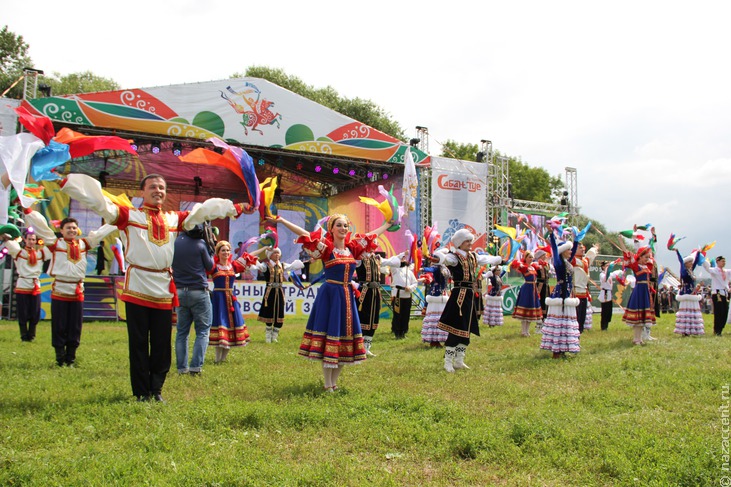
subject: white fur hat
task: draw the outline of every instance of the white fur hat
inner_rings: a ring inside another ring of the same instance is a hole
[[[569,241],[564,241],[564,242],[557,245],[557,251],[559,255],[566,251],[571,249],[573,245],[573,242]]]
[[[697,251],[695,251],[683,258],[683,261],[684,263],[693,262],[695,261]]]
[[[276,252],[278,252],[281,256],[281,250],[277,247],[272,247],[274,248],[267,249],[265,253],[266,253],[267,258],[269,258]]]
[[[470,241],[470,242],[474,241],[475,237],[470,231],[465,228],[462,228],[456,232],[451,238],[451,242],[454,246],[458,248],[466,241]]]

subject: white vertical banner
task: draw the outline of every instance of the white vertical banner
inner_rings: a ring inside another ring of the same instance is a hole
[[[487,164],[431,156],[432,180],[432,224],[437,224],[441,232],[443,245],[447,244],[455,232],[462,228],[467,228],[477,236],[476,246],[484,247],[486,240],[486,221]]]
[[[422,233],[417,224],[416,203],[418,188],[418,180],[413,157],[411,153],[411,149],[407,148],[405,154],[403,183],[402,184],[402,202],[404,210],[404,214],[403,218],[406,229],[410,230],[415,236]]]

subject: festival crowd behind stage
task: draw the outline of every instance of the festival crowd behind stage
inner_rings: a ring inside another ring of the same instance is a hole
[[[541,335],[539,348],[557,359],[580,352],[582,335],[599,320],[600,330],[607,330],[620,297],[619,286],[632,289],[621,320],[630,327],[632,344],[642,346],[656,339],[650,332],[661,312],[675,315],[675,334],[686,337],[705,335],[702,313],[714,312],[714,334],[720,337],[729,318],[729,273],[723,256],[710,254],[713,244],[681,253],[678,238],[671,234],[666,246],[678,256],[678,288],[664,287],[654,258],[657,237],[653,226],[634,226],[632,233],[610,240],[621,256],[614,260],[597,262],[599,244],[586,247],[582,240],[592,231],[590,224],[582,230],[570,226],[565,214],[552,218],[531,249],[507,232],[506,245],[489,251],[473,247],[476,237],[465,224],[443,240],[435,226],[426,227],[410,247],[389,258],[379,248],[379,236],[401,229],[394,212],[384,214],[384,224],[363,233],[353,233],[348,215],[334,214],[323,219],[310,231],[274,214],[262,217],[275,239],[267,243],[259,236],[233,246],[206,231],[211,220],[255,212],[251,205],[213,197],[187,211],[163,211],[168,186],[163,176],[152,174],[141,181],[142,204],[138,209],[110,197],[95,178],[74,173],[62,181],[62,192],[103,218],[106,224],[81,238],[75,218],[64,218],[57,229],[38,212],[26,207],[19,230],[6,225],[0,232],[17,270],[17,313],[21,341],[33,342],[40,315],[40,275],[45,265],[53,278],[51,316],[52,343],[57,366],[78,366],[77,350],[81,345],[86,254],[98,250],[101,241],[117,229],[121,235],[126,263],[124,285],[120,297],[126,308],[131,389],[135,400],[165,402],[161,393],[175,353],[178,374],[202,374],[208,346],[215,349],[215,364],[225,364],[230,351],[251,345],[251,337],[232,287],[237,275],[248,270],[257,273],[266,285],[257,319],[265,324],[265,344],[275,346],[286,321],[284,283],[292,279],[298,287],[319,285],[297,354],[321,364],[324,392],[335,393],[343,366],[360,363],[376,355],[373,341],[381,316],[384,282],[389,282],[390,296],[384,297],[391,312],[391,333],[399,340],[409,334],[415,292],[420,284],[426,288],[420,341],[439,351],[445,373],[470,369],[466,362],[472,336],[480,336],[480,328],[504,326],[503,299],[505,273],[512,269],[524,278],[511,315],[520,323],[520,336]],[[302,250],[299,259],[284,263],[276,239],[281,227],[294,234]],[[325,271],[317,279],[297,277],[314,261],[321,260]],[[698,265],[710,276],[710,285],[698,283]],[[601,270],[599,282],[591,280],[589,268],[598,264]],[[189,334],[196,335],[189,358]],[[597,303],[592,300],[591,287],[599,291]]]

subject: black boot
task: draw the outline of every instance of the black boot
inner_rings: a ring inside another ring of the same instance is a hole
[[[56,364],[60,367],[64,366],[65,356],[65,348],[62,346],[58,347],[55,347],[56,359]]]
[[[76,358],[76,351],[77,347],[73,346],[66,346],[65,355],[65,364],[70,367],[74,366]]]

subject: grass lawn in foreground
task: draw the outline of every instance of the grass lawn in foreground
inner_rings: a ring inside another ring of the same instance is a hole
[[[343,371],[336,394],[322,392],[321,365],[296,356],[305,323],[286,321],[278,343],[265,345],[263,324],[248,319],[252,342],[247,348],[232,350],[226,364],[213,365],[211,348],[201,376],[177,376],[174,364],[163,391],[167,404],[134,402],[130,391],[125,323],[85,322],[76,369],[55,367],[48,321],[41,322],[35,343],[20,342],[17,323],[0,321],[1,426],[0,451],[0,485],[47,486],[121,485],[188,486],[311,486],[412,485],[601,486],[605,485],[698,486],[727,485],[728,461],[731,338],[712,336],[712,316],[707,315],[705,337],[681,337],[673,334],[674,315],[663,315],[652,333],[659,339],[643,347],[631,345],[632,332],[616,314],[608,332],[598,331],[598,315],[593,328],[582,335],[579,355],[558,361],[539,349],[540,335],[519,337],[519,323],[507,317],[503,328],[482,328],[482,337],[473,337],[465,359],[472,369],[449,374],[442,369],[443,349],[431,349],[420,342],[421,320],[413,320],[406,340],[393,340],[388,322],[377,330],[372,351],[378,356]]]

